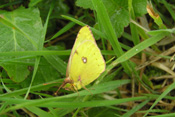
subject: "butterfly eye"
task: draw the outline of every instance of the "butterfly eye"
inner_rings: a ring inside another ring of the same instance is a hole
[[[87,63],[87,58],[86,57],[82,57],[82,59],[83,63]]]

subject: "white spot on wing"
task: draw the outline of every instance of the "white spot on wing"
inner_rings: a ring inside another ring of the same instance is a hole
[[[82,59],[83,63],[87,63],[87,58],[86,57],[82,57]]]

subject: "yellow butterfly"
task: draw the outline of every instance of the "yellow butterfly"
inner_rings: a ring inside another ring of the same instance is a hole
[[[89,84],[99,77],[99,75],[103,72],[104,72],[106,65],[103,57],[97,45],[89,26],[85,26],[81,28],[78,34],[69,58],[69,60],[66,73],[66,78],[63,83],[59,88],[56,93],[57,93],[60,88],[62,87],[66,89],[67,90],[72,90],[76,91],[82,88],[82,87],[86,89],[85,86]]]

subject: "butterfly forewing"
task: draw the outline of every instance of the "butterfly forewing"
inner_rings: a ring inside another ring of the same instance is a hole
[[[73,54],[77,48],[77,47],[81,45],[83,41],[84,43],[85,39],[87,41],[88,40],[96,42],[95,41],[95,40],[89,26],[85,26],[83,27],[82,27],[77,35],[74,45],[71,52],[71,55],[70,55],[67,67],[66,76],[68,77],[70,70],[71,61]]]

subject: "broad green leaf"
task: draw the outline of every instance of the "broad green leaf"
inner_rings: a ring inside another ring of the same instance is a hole
[[[22,7],[10,12],[1,12],[0,17],[0,43],[0,52],[7,52],[26,51],[34,51],[38,48],[37,46],[39,41],[40,41],[43,28],[38,9],[34,8],[26,9]],[[20,82],[24,80],[29,74],[28,66],[23,64],[12,64],[4,63],[0,65],[7,71],[7,72],[9,76],[12,80],[16,82]],[[14,57],[1,56],[0,59],[3,59],[1,60],[16,58]],[[27,62],[27,60],[21,60],[21,62]]]
[[[147,0],[132,0],[133,7],[134,11],[136,17],[141,16],[142,16],[147,13],[146,7],[147,3]]]
[[[103,0],[103,4],[104,4],[106,8],[112,24],[115,31],[117,35],[117,37],[120,37],[124,31],[124,27],[126,27],[129,23],[130,22],[129,19],[129,12],[126,10],[128,9],[126,9],[119,4],[113,0]]]
[[[111,0],[102,0],[107,10],[107,12],[109,16],[114,29],[115,29],[115,31],[117,35],[117,37],[120,37],[122,34],[124,30],[124,26],[125,28],[129,23],[129,14],[126,8],[117,3],[117,1]],[[91,0],[77,0],[76,3],[76,5],[84,8],[89,8],[93,10],[94,10]],[[103,12],[102,10],[101,12]]]

